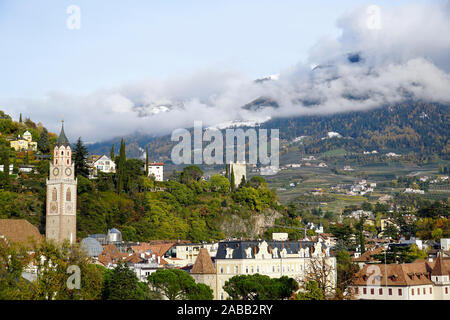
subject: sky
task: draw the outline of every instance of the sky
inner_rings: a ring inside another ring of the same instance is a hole
[[[449,6],[447,1],[405,1],[325,0],[311,1],[277,0],[179,0],[166,1],[146,0],[123,1],[113,0],[48,0],[32,1],[0,0],[0,108],[17,118],[20,112],[57,133],[60,119],[64,117],[69,138],[82,136],[85,141],[94,142],[138,131],[155,134],[166,133],[178,127],[192,126],[193,120],[202,120],[208,125],[233,120],[262,120],[279,115],[306,114],[305,106],[297,101],[317,100],[317,113],[340,112],[357,108],[353,102],[342,98],[348,92],[370,97],[357,105],[361,108],[371,108],[387,101],[397,102],[402,99],[397,89],[422,81],[427,83],[411,86],[410,91],[419,98],[438,97],[438,102],[446,102],[449,97],[445,92],[450,70]],[[262,95],[272,98],[281,104],[279,110],[267,110],[251,114],[240,109],[242,105]],[[382,26],[379,31],[367,30],[367,7],[375,4],[381,10]],[[364,65],[346,66],[341,57],[351,51],[361,53]],[[66,11],[74,4],[80,11],[79,28],[71,29],[67,25],[75,15]],[[280,79],[256,87],[252,80],[279,73]],[[320,69],[311,75],[311,64],[332,67]]]

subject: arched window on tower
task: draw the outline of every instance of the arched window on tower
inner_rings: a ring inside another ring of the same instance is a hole
[[[55,188],[53,188],[52,193],[52,201],[57,201],[57,189]]]
[[[67,188],[66,195],[66,201],[71,201],[71,192],[70,188]]]

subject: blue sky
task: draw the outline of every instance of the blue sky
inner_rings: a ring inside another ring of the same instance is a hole
[[[191,1],[163,0],[159,1],[151,0],[117,1],[113,0],[80,0],[62,1],[46,0],[34,1],[0,0],[0,98],[38,98],[55,91],[76,95],[83,95],[96,90],[144,80],[148,78],[159,79],[188,74],[202,70],[234,70],[245,73],[252,79],[276,73],[306,59],[310,47],[323,36],[338,37],[339,31],[335,25],[337,18],[346,12],[365,5],[376,4],[383,8],[392,6],[391,1],[335,0],[302,1],[284,0],[273,1],[259,0],[203,0]],[[81,8],[81,30],[70,30],[66,27],[67,7],[73,4]],[[409,1],[394,1],[396,5]]]

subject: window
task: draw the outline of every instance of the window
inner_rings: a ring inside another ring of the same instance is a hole
[[[411,292],[413,296],[414,294],[414,289],[411,289]]]
[[[388,290],[388,294],[391,295],[392,295],[392,290],[390,287]]]
[[[66,195],[66,201],[71,201],[71,192],[70,188],[67,188]]]
[[[248,275],[249,270],[247,265],[246,268],[246,272]]]
[[[420,288],[417,289],[417,294],[420,295]]]
[[[64,155],[64,151],[61,151],[61,155]]]
[[[448,287],[445,287],[445,294],[448,294]]]
[[[398,289],[398,295],[401,296],[402,296],[402,289]]]
[[[374,289],[372,287],[371,291],[371,295],[374,295]]]
[[[227,266],[227,274],[231,273],[230,270],[230,266]]]
[[[432,293],[432,288],[430,286],[429,291],[431,295]]]
[[[223,267],[220,268],[220,273],[223,274]]]
[[[355,294],[358,294],[359,292],[359,288],[355,288]]]
[[[238,266],[235,266],[235,274],[238,274]]]
[[[57,192],[56,188],[53,188],[52,193],[52,201],[57,201]]]
[[[423,293],[425,296],[426,292],[426,288],[423,288]]]
[[[367,294],[367,289],[365,288],[363,288],[363,294]]]
[[[383,290],[381,287],[379,290],[379,295],[383,295]]]

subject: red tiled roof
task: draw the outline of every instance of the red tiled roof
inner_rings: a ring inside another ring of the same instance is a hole
[[[0,219],[0,235],[4,236],[8,242],[13,243],[18,243],[23,245],[29,248],[35,240],[38,243],[42,241],[44,238],[36,227],[26,220],[24,219]]]
[[[216,274],[216,271],[213,264],[207,249],[205,248],[201,248],[191,271],[191,274]]]
[[[408,286],[432,284],[431,277],[431,273],[434,263],[426,261],[427,262],[417,262],[406,264],[387,264],[365,265],[355,276],[354,281],[354,285],[361,286],[365,286],[376,285],[371,281],[378,280],[380,285],[385,286],[386,282],[388,286]],[[373,267],[378,267],[379,273],[374,270]],[[386,274],[387,276],[387,281],[386,280]]]

